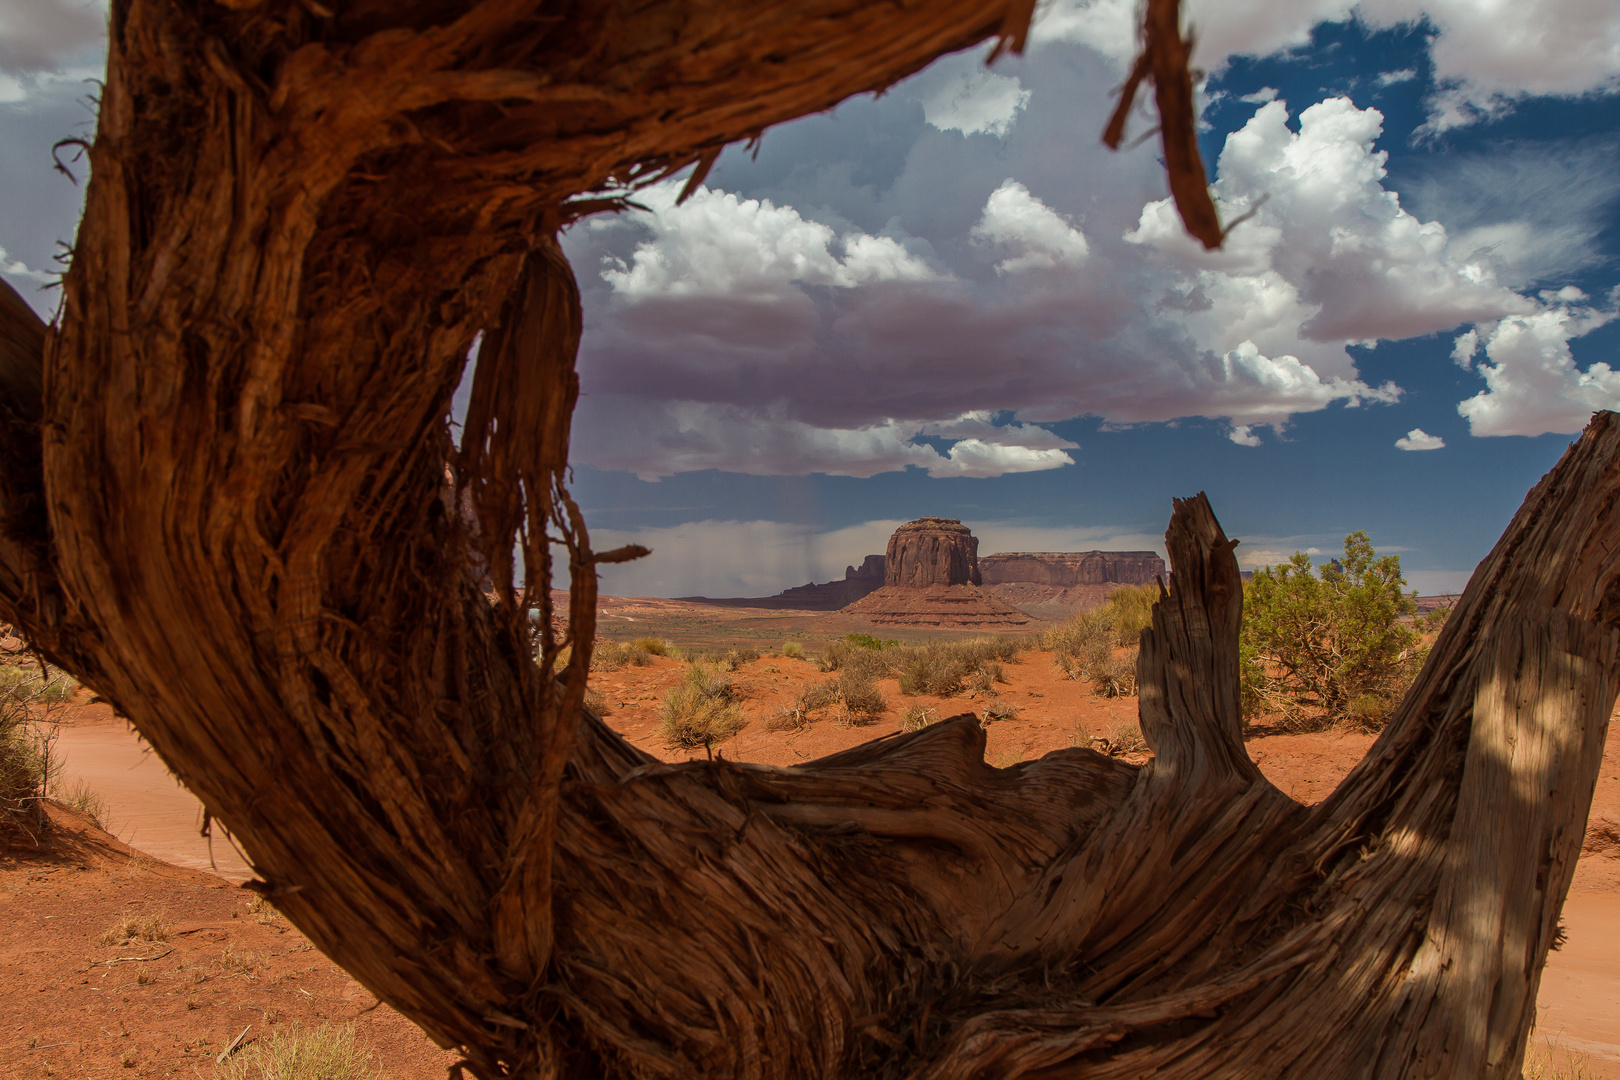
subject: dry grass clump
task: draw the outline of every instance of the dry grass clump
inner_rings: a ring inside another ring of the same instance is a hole
[[[1137,656],[1133,653],[1123,657],[1111,655],[1092,672],[1089,680],[1095,693],[1099,696],[1109,698],[1136,695],[1138,691]]]
[[[309,1030],[294,1023],[253,1041],[236,1052],[215,1072],[218,1080],[382,1080],[382,1074],[371,1064],[370,1056],[356,1046],[353,1025],[323,1025]]]
[[[912,703],[903,713],[900,723],[901,730],[905,732],[911,732],[920,730],[935,723],[940,719],[937,710],[924,706],[919,703]]]
[[[654,654],[636,643],[614,642],[600,642],[593,651],[591,661],[591,671],[617,671],[626,666],[645,666],[650,664]]]
[[[668,746],[689,749],[701,746],[709,749],[740,731],[748,723],[739,703],[740,697],[734,686],[706,664],[695,662],[688,665],[683,682],[666,694],[662,705],[660,733]]]
[[[836,722],[848,726],[863,726],[874,721],[888,710],[888,704],[870,673],[862,667],[844,667],[835,678],[807,686],[792,703],[782,708],[767,721],[767,731],[799,730],[809,724],[817,711],[832,708]]]
[[[861,726],[872,722],[888,710],[888,705],[870,674],[856,669],[845,669],[835,682],[836,701],[839,722],[852,726]]]
[[[162,914],[133,915],[126,914],[101,934],[98,940],[101,945],[112,946],[141,942],[157,943],[166,942],[170,927]]]
[[[907,695],[951,696],[967,687],[991,692],[995,683],[1007,681],[1002,664],[1015,661],[1020,652],[1034,645],[1032,641],[1010,635],[992,635],[956,641],[939,641],[900,648],[898,671],[900,691]]]
[[[1522,1073],[1522,1080],[1593,1080],[1596,1074],[1592,1070],[1588,1056],[1565,1048],[1553,1041],[1547,1040],[1539,1047],[1533,1047],[1526,1055]]]
[[[993,660],[981,663],[965,676],[965,683],[968,689],[982,693],[994,693],[997,682],[1003,684],[1008,682],[1002,663]]]
[[[693,651],[688,650],[683,654],[686,659],[695,662],[711,663],[720,670],[727,673],[735,672],[748,663],[758,660],[762,656],[758,650],[748,647],[734,647],[725,650]]]
[[[604,694],[597,688],[588,686],[585,692],[583,703],[589,709],[598,717],[605,717],[611,715],[612,709]]]
[[[227,942],[221,953],[218,963],[222,970],[229,974],[240,974],[253,978],[263,969],[265,958],[255,952],[241,948],[233,942]]]
[[[1139,724],[1129,721],[1124,721],[1113,726],[1105,738],[1091,740],[1102,744],[1099,748],[1102,752],[1110,756],[1122,756],[1138,753],[1149,753],[1151,749],[1143,736]]]
[[[1003,700],[998,697],[990,700],[983,708],[981,718],[981,723],[987,725],[993,722],[1015,720],[1021,711],[1019,707]]]
[[[89,817],[96,826],[104,831],[109,831],[110,816],[107,803],[101,795],[82,780],[76,780],[70,786],[56,790],[52,796],[60,803]]]
[[[804,647],[800,642],[789,641],[784,643],[781,650],[781,654],[784,658],[791,659],[805,659]]]

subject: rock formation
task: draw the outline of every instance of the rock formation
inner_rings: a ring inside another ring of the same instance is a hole
[[[1088,551],[1068,553],[1041,552],[996,553],[979,560],[979,569],[985,585],[1029,583],[1066,588],[1079,585],[1132,584],[1150,584],[1166,574],[1165,561],[1154,551]]]
[[[927,517],[900,526],[891,537],[886,552],[884,586],[843,609],[846,613],[860,615],[879,625],[934,626],[944,628],[1009,628],[1028,624],[1030,616],[983,590],[977,554],[978,541],[958,519]]]
[[[1083,552],[1034,552],[998,553],[984,557],[979,564],[986,592],[1039,618],[1064,619],[1075,611],[1099,607],[1114,590],[1128,586],[1150,584],[1167,575],[1163,559],[1154,551],[1087,551]]]
[[[921,587],[933,585],[982,585],[977,556],[978,540],[958,519],[926,517],[902,525],[892,534],[887,549],[884,586]]]
[[[825,611],[835,611],[870,594],[885,584],[885,555],[872,554],[865,557],[861,566],[847,566],[844,579],[821,583],[811,583],[790,588],[771,597],[733,598],[682,597],[677,599],[722,606]]]

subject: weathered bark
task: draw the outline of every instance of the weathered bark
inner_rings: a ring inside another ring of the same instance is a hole
[[[1535,493],[1475,579],[1397,720],[1331,800],[1307,811],[1269,786],[1239,740],[1235,642],[1241,592],[1231,548],[1202,498],[1179,505],[1168,538],[1176,576],[1141,653],[1142,725],[1158,756],[1140,770],[1076,749],[1002,771],[984,765],[982,731],[966,718],[796,768],[650,762],[580,708],[595,604],[592,551],[562,485],[580,310],[555,230],[632,182],[860,90],[884,87],[942,53],[998,33],[1016,45],[1031,2],[571,4],[297,3],[118,0],[88,199],[60,325],[49,334],[0,302],[0,383],[43,387],[0,424],[0,612],[117,706],[248,850],[267,894],[327,953],[485,1076],[1513,1076],[1589,802],[1614,685],[1620,426],[1605,413]],[[574,584],[569,638],[528,653],[526,603],[546,603],[552,541],[567,551]],[[486,331],[465,438],[453,446],[445,418],[469,345]],[[447,461],[472,501],[476,530],[442,494]],[[473,549],[497,586],[493,603],[477,590]]]

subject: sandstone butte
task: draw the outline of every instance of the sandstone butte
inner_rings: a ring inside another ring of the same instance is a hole
[[[888,554],[868,554],[860,564],[847,566],[842,580],[796,586],[769,597],[712,598],[693,595],[677,599],[713,605],[783,609],[829,611],[845,609],[884,587],[934,588],[941,584],[972,584],[1024,614],[1037,613],[1044,618],[1064,618],[1070,609],[1095,607],[1120,585],[1149,584],[1168,575],[1163,559],[1154,551],[1009,552],[977,557],[977,538],[956,519],[931,517],[906,524],[893,537],[907,536],[895,565],[896,545],[892,537]],[[934,606],[979,603],[974,593],[957,593]],[[960,624],[953,620],[943,623],[924,622],[917,625],[999,625],[994,622]],[[891,578],[890,564],[898,567]]]
[[[1018,627],[1031,621],[1027,614],[984,591],[977,556],[978,541],[958,519],[926,517],[901,525],[890,538],[885,558],[884,586],[843,609],[846,613],[862,616],[879,625],[991,628]]]

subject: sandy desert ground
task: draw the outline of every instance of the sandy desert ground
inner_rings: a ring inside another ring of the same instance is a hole
[[[60,826],[43,849],[0,858],[0,1076],[213,1076],[215,1055],[245,1027],[249,1038],[291,1023],[353,1022],[359,1044],[373,1053],[383,1075],[398,1080],[439,1079],[455,1060],[318,953],[302,935],[236,885],[250,875],[246,861],[228,842],[198,835],[199,806],[106,705],[77,707],[59,742],[69,781],[84,780],[107,800],[110,836],[73,811],[55,811]],[[1587,1077],[1620,1080],[1620,894],[1620,739],[1610,739],[1582,858],[1564,913],[1568,941],[1549,960],[1539,999],[1538,1040],[1584,1056]],[[812,662],[768,654],[733,673],[751,723],[717,750],[727,758],[790,766],[897,730],[902,709],[917,702],[943,716],[982,709],[984,702],[968,694],[950,698],[902,697],[893,679],[879,682],[891,709],[876,723],[854,728],[823,719],[798,732],[768,732],[764,720],[810,682],[826,678]],[[1102,699],[1059,675],[1049,653],[1029,652],[1010,665],[997,696],[1018,709],[1017,718],[988,725],[987,762],[1001,769],[1111,733],[1135,720],[1135,699]],[[702,609],[669,601],[611,601],[604,604],[603,631],[619,639],[677,629],[686,646],[749,642],[764,651],[791,637],[809,645],[846,631],[837,615]],[[1252,757],[1279,788],[1307,804],[1324,798],[1373,742],[1366,734],[1260,734],[1247,743]],[[650,664],[592,676],[607,706],[607,722],[637,745],[669,761],[702,754],[670,750],[657,735],[660,698],[682,678],[682,662],[656,657]],[[126,917],[152,916],[168,922],[167,941],[101,945],[103,933]]]

